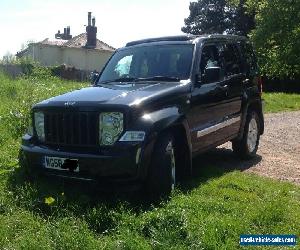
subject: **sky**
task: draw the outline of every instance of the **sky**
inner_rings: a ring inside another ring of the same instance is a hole
[[[84,32],[87,21],[87,12],[91,11],[93,16],[95,16],[98,29],[97,38],[116,48],[122,47],[129,41],[152,37],[182,34],[181,28],[184,24],[184,18],[188,17],[189,13],[189,4],[191,0],[84,0],[53,0],[49,1],[33,0],[0,0],[0,59],[8,52],[15,54],[18,51],[29,41],[40,41],[46,38],[54,39],[54,35],[60,29],[63,33],[63,28],[67,26],[71,26],[71,34],[75,36]]]

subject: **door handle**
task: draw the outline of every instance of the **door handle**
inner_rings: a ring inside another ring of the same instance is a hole
[[[227,84],[225,85],[220,86],[220,88],[224,90],[228,89],[228,85]]]
[[[244,79],[242,83],[246,85],[250,83],[250,79],[245,79],[245,81]]]

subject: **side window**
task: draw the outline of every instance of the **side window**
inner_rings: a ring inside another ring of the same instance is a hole
[[[255,75],[257,71],[257,60],[255,55],[251,44],[250,43],[242,42],[241,41],[240,46],[242,55],[244,59],[244,73],[252,75]]]
[[[212,67],[216,67],[220,66],[219,63],[219,52],[217,47],[215,46],[217,45],[207,45],[209,46],[205,46],[202,51],[200,65],[200,71],[202,75],[205,73],[205,69]]]
[[[223,69],[223,64],[222,59],[220,55],[221,49],[220,51],[220,46],[216,45],[207,45],[203,47],[201,55],[200,64],[200,70],[202,81],[205,83],[209,83],[216,82],[222,80],[224,76]]]
[[[228,76],[229,76],[241,73],[241,65],[242,67],[241,61],[238,50],[236,46],[232,44],[224,44],[222,54],[222,56],[224,60],[225,75]]]

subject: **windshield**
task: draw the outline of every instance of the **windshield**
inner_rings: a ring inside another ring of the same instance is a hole
[[[156,80],[179,80],[177,81],[188,79],[190,74],[193,55],[194,44],[184,44],[180,45],[176,45],[164,45],[150,46],[136,47],[120,50],[115,53],[103,71],[99,80],[99,83],[107,82],[120,81]]]

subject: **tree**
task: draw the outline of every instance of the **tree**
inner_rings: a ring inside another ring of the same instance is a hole
[[[5,64],[9,64],[15,62],[16,58],[15,57],[12,53],[8,52],[3,56],[2,61],[2,63]]]
[[[256,17],[257,27],[252,33],[252,39],[258,53],[259,62],[262,70],[262,73],[269,77],[284,79],[286,78],[293,79],[300,77],[300,0],[254,0],[248,0],[248,9],[256,9],[257,13]]]
[[[189,17],[185,19],[185,26],[181,28],[183,32],[188,33],[199,35],[202,34],[224,33],[233,34],[246,35],[253,29],[255,24],[254,21],[255,14],[252,8],[250,12],[248,12],[245,4],[246,0],[240,0],[237,2],[233,0],[198,0],[198,2],[191,2],[189,7],[190,13]]]
[[[234,13],[232,25],[233,29],[233,33],[239,34],[240,35],[247,36],[255,27],[255,13],[256,15],[255,9],[251,8],[247,8],[247,1],[245,0],[240,0],[235,4],[235,6],[233,2],[229,1],[229,4],[233,5]]]

